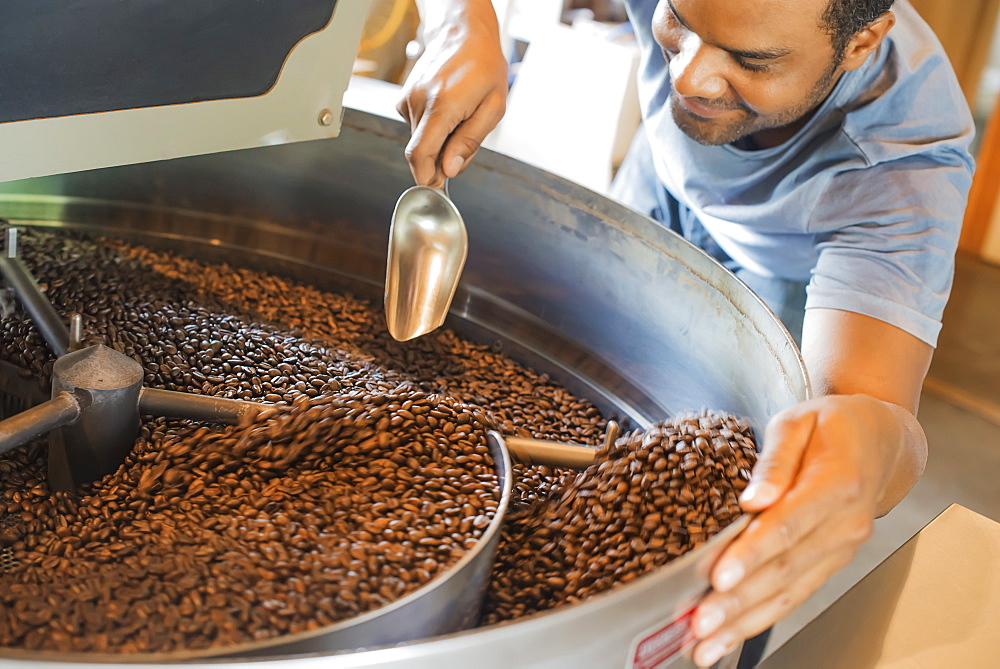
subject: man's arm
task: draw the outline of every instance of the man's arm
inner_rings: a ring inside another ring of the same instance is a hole
[[[699,607],[692,626],[700,640],[694,651],[695,662],[706,667],[736,647],[740,641],[761,632],[788,614],[854,557],[860,545],[870,537],[874,519],[888,512],[907,494],[924,470],[927,452],[926,436],[915,418],[921,387],[932,357],[932,347],[898,328],[864,315],[830,309],[806,310],[802,350],[816,397],[777,414],[765,429],[762,453],[741,503],[746,511],[758,514],[746,531],[729,546],[711,571],[712,590]]]
[[[888,449],[883,471],[886,477],[881,484],[876,509],[876,518],[885,515],[905,497],[924,471],[927,455],[927,445],[925,433],[916,418],[922,386],[932,360],[933,348],[910,334],[876,319],[858,314],[830,309],[812,309],[807,311],[803,333],[803,353],[816,396],[863,394],[889,405],[882,408],[891,412],[895,428],[899,430],[898,441],[885,444]]]
[[[499,122],[505,111],[507,88],[507,64],[502,52],[496,15],[490,0],[418,0],[425,50],[407,79],[397,110],[411,126],[412,136],[406,148],[406,156],[417,184],[440,186],[446,177],[454,177],[465,169],[486,136]]]

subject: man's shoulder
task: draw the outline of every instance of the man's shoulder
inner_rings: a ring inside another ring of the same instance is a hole
[[[966,153],[974,133],[974,121],[951,64],[938,39],[908,2],[896,2],[897,22],[876,55],[859,70],[852,74],[853,86],[838,106],[843,116],[843,132],[862,152],[869,163],[874,164],[920,155],[931,157],[938,153]]]

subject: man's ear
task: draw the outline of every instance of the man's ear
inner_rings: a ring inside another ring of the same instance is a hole
[[[849,42],[840,66],[845,70],[854,70],[858,68],[865,62],[869,55],[879,47],[886,35],[895,23],[895,17],[892,11],[886,11],[874,21],[858,32]]]

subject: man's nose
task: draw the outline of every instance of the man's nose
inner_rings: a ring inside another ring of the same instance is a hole
[[[680,44],[676,55],[671,58],[669,68],[673,87],[680,96],[710,99],[720,98],[724,95],[728,84],[721,71],[721,58],[725,56],[721,51],[705,45],[696,35],[690,34]]]

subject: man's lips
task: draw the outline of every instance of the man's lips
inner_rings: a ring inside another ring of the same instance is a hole
[[[733,109],[718,109],[699,103],[696,99],[678,95],[677,100],[687,111],[696,116],[708,119],[716,118],[724,115],[730,113]]]

